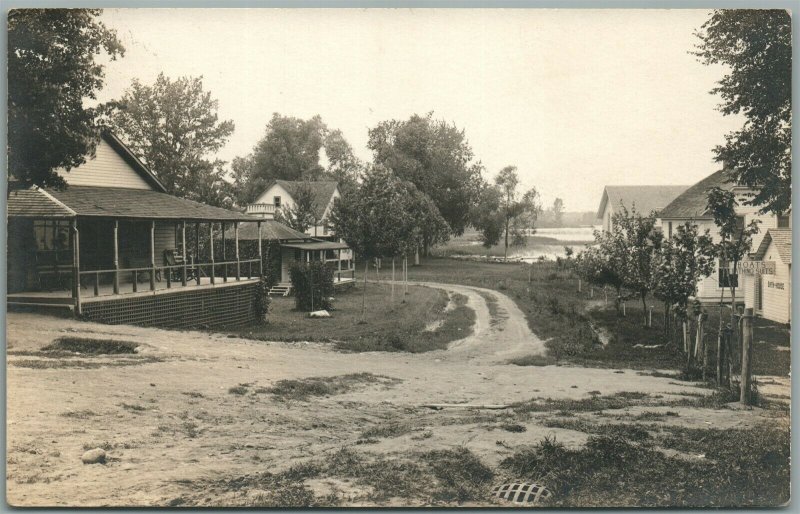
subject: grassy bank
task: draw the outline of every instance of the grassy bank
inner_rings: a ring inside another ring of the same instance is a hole
[[[272,303],[267,324],[241,327],[233,332],[250,338],[273,341],[308,341],[332,343],[338,349],[350,351],[397,351],[422,352],[445,348],[450,342],[468,336],[474,322],[474,312],[466,306],[466,298],[455,294],[452,299],[443,291],[425,287],[413,286],[408,288],[408,294],[404,296],[402,287],[396,286],[394,302],[391,298],[391,286],[384,284],[368,283],[366,290],[366,320],[362,321],[362,300],[363,284],[359,284],[349,291],[337,292],[330,318],[310,319],[307,314],[296,310],[293,298],[275,297]],[[451,300],[454,305],[446,309]]]

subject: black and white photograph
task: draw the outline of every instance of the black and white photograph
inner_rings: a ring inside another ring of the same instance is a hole
[[[122,7],[7,7],[6,273],[6,504],[11,507],[292,508],[758,508],[790,505],[792,254],[792,11],[780,8],[447,8],[440,6],[314,8]]]

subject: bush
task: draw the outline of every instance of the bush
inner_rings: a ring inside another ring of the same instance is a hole
[[[294,262],[290,268],[290,275],[295,297],[297,310],[307,311],[331,308],[330,298],[334,293],[333,268],[324,263],[317,260],[309,263],[301,262]]]
[[[271,298],[269,296],[269,291],[271,287],[271,281],[267,275],[264,275],[260,279],[254,301],[254,308],[258,321],[265,322],[268,314],[271,302]]]

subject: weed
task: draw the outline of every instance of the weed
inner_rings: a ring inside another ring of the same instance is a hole
[[[555,365],[558,361],[553,357],[545,355],[530,355],[509,360],[509,364],[520,366],[546,366]]]
[[[396,437],[411,432],[412,429],[410,425],[398,423],[388,423],[386,424],[376,425],[362,432],[360,436],[362,438],[385,438]]]
[[[508,432],[519,433],[524,432],[528,429],[524,425],[513,423],[504,423],[498,427]]]
[[[42,348],[43,352],[54,352],[63,351],[84,354],[134,354],[136,348],[141,345],[128,341],[122,341],[107,339],[96,339],[68,336],[63,336],[55,340],[49,345]]]
[[[228,389],[228,393],[236,395],[244,395],[248,393],[249,391],[248,387],[242,384],[239,385],[231,387]]]
[[[328,396],[345,393],[365,384],[382,384],[386,386],[396,384],[399,380],[384,376],[367,373],[358,373],[328,377],[312,377],[295,380],[280,380],[270,388],[258,388],[255,392],[271,394],[281,400],[299,400],[304,401],[311,397]]]

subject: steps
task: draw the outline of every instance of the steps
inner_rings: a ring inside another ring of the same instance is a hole
[[[283,283],[274,286],[268,291],[269,296],[284,296],[284,297],[289,295],[291,290],[291,284]]]

